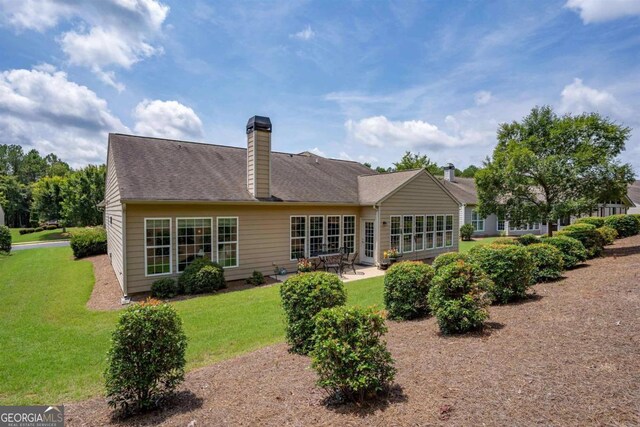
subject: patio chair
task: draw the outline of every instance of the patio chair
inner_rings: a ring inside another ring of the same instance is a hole
[[[330,272],[328,271],[333,270],[340,276],[342,276],[342,255],[332,255],[324,257],[324,265],[325,271]]]
[[[348,255],[341,261],[342,265],[342,271],[349,268],[353,270],[354,274],[358,274],[355,267],[355,263],[358,258],[358,253],[357,251],[353,253]]]

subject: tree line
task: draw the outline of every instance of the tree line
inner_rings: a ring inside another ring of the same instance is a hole
[[[15,227],[33,226],[51,220],[56,220],[68,226],[90,226],[102,224],[103,215],[96,205],[104,199],[106,169],[105,165],[91,165],[75,170],[53,153],[42,156],[37,150],[33,149],[25,153],[21,146],[15,145],[0,144],[0,203],[5,213],[6,226]]]
[[[413,153],[410,151],[406,151],[399,161],[394,163],[392,167],[385,168],[380,166],[376,166],[375,170],[380,173],[388,173],[398,171],[417,169],[425,169],[433,175],[436,176],[442,176],[444,173],[443,168],[445,167],[439,165],[427,156],[420,153]],[[482,168],[474,165],[471,165],[463,170],[456,168],[455,171],[455,175],[459,177],[474,178],[476,173]],[[364,163],[365,166],[373,169],[371,163]]]

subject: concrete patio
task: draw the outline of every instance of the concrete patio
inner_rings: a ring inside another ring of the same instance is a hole
[[[356,265],[356,273],[354,274],[353,270],[349,269],[350,270],[344,272],[341,278],[345,283],[347,282],[381,276],[383,276],[385,272],[384,270],[381,270],[374,266]],[[296,272],[292,272],[285,275],[279,275],[278,278],[279,281],[283,281],[292,276],[296,274]],[[333,270],[328,272],[333,273]]]

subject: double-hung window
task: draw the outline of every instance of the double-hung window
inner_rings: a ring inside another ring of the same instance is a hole
[[[338,214],[338,216],[327,216],[327,251],[332,253],[337,252],[340,248],[340,228],[341,218]]]
[[[482,218],[476,210],[473,210],[471,214],[471,223],[473,227],[475,232],[481,232],[485,231],[485,218]]]
[[[172,259],[171,222],[171,218],[145,218],[145,275],[152,276],[172,273]]]
[[[425,249],[433,249],[435,245],[435,219],[434,215],[428,215],[424,218],[426,218],[425,231],[426,229],[425,236]]]
[[[454,219],[453,215],[446,215],[445,232],[445,247],[449,247],[453,246],[453,229]]]
[[[345,249],[345,253],[349,254],[355,252],[355,216],[352,215],[348,216],[343,216],[343,246]]]
[[[218,238],[217,259],[219,264],[223,267],[236,267],[239,265],[238,252],[238,217],[218,217],[217,220]]]
[[[316,256],[321,253],[324,249],[324,216],[309,216],[309,252],[311,257]]]
[[[212,261],[212,218],[177,218],[177,271],[182,272],[195,258],[205,258]]]
[[[399,251],[401,250],[401,239],[402,235],[401,216],[391,216],[390,220],[391,224],[390,231],[390,248],[395,249]]]
[[[424,216],[420,215],[415,216],[415,235],[414,239],[415,245],[415,250],[420,251],[424,249]]]
[[[404,215],[403,218],[403,241],[402,252],[404,253],[413,252],[413,222],[414,218],[410,215]]]
[[[505,229],[505,220],[503,219],[498,219],[497,222],[497,231],[504,231]]]
[[[437,215],[436,218],[436,248],[440,248],[444,247],[444,240],[445,220],[445,216],[443,215]]]
[[[290,219],[290,259],[295,260],[305,257],[307,232],[306,227],[306,216],[292,216]]]

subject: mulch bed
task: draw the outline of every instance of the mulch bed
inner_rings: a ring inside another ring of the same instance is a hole
[[[534,425],[640,425],[640,235],[620,241],[606,251],[607,257],[590,261],[588,265],[566,273],[566,278],[556,282],[536,285],[530,299],[517,304],[492,307],[490,323],[484,332],[456,337],[442,337],[433,318],[403,323],[389,322],[388,344],[398,370],[395,387],[388,397],[368,405],[331,406],[326,403],[326,394],[314,385],[315,375],[309,366],[309,358],[289,354],[284,344],[275,345],[189,373],[181,391],[169,409],[129,419],[123,425],[194,425]],[[103,398],[66,405],[68,425],[99,425],[115,423]]]

